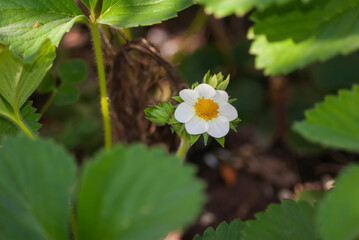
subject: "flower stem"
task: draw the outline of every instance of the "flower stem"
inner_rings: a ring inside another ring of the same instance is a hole
[[[181,137],[181,142],[177,152],[177,156],[183,160],[184,162],[186,154],[190,146],[190,141],[189,136],[183,136],[185,137]]]
[[[110,150],[112,141],[111,130],[111,124],[109,111],[109,107],[107,89],[105,73],[101,43],[99,31],[98,23],[90,23],[94,45],[97,64],[99,81],[100,88],[101,102],[102,113],[104,126],[105,140],[105,148]]]
[[[25,125],[20,115],[19,109],[16,102],[15,103],[14,108],[15,118],[13,119],[20,128],[29,138],[34,139],[35,139],[35,137],[28,127]]]

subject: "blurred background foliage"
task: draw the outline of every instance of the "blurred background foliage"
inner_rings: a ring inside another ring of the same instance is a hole
[[[247,15],[240,17],[234,15],[220,19],[206,15],[201,7],[194,6],[179,13],[179,17],[150,27],[143,27],[123,30],[128,39],[145,38],[157,48],[162,57],[174,66],[187,85],[200,81],[209,69],[213,73],[230,74],[231,80],[227,89],[231,98],[237,99],[233,104],[242,120],[237,133],[231,132],[226,140],[226,148],[222,149],[214,140],[205,148],[202,141],[198,141],[189,152],[188,160],[199,167],[198,176],[206,180],[208,184],[207,192],[210,199],[197,223],[186,231],[183,239],[189,239],[209,226],[217,226],[223,219],[228,221],[239,217],[243,220],[253,217],[254,213],[265,209],[268,204],[284,198],[296,199],[296,194],[303,190],[326,190],[340,170],[350,161],[358,159],[355,154],[325,148],[307,141],[292,130],[293,122],[304,119],[304,111],[311,108],[328,94],[336,94],[339,89],[349,89],[355,83],[359,83],[359,53],[336,57],[326,62],[318,62],[303,69],[295,71],[290,74],[273,77],[265,76],[263,71],[255,69],[254,56],[249,54],[250,40],[245,36],[252,23]],[[57,58],[48,78],[51,90],[45,86],[32,96],[36,109],[42,109],[54,97],[54,104],[50,102],[49,107],[41,119],[43,126],[40,130],[40,135],[54,138],[75,154],[79,161],[90,156],[102,146],[103,136],[96,69],[89,32],[85,25],[77,24],[63,39],[57,52]],[[112,29],[104,27],[101,32],[105,37],[103,42],[108,82],[118,70],[113,62],[119,50],[126,42],[125,38]],[[160,128],[150,125],[144,117],[136,119],[150,126],[144,134],[150,136],[160,131],[162,139],[146,138],[148,144],[164,146],[173,151],[177,146],[175,141],[169,140],[169,129],[165,127]],[[84,59],[88,68],[82,64],[80,73],[71,72],[85,81],[63,81],[61,74],[61,66],[67,65],[71,68],[73,59]],[[161,91],[150,88],[149,94],[161,99],[171,91],[171,84],[157,79],[157,86]],[[60,91],[63,84],[72,84],[72,92],[68,89],[56,99],[55,91]],[[130,107],[137,102],[125,103]],[[135,89],[127,89],[129,94]],[[150,69],[139,69],[144,72]]]

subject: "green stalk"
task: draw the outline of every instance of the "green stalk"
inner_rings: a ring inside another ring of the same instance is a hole
[[[110,149],[111,147],[112,140],[111,131],[111,124],[109,110],[109,106],[107,90],[105,72],[101,43],[99,31],[98,23],[90,23],[94,45],[97,64],[98,73],[100,89],[101,103],[102,113],[104,126],[105,140],[105,145],[106,149]]]
[[[35,139],[35,137],[31,131],[29,129],[24,123],[21,118],[19,111],[19,107],[18,109],[16,102],[14,106],[15,119],[13,119],[23,132],[32,139]]]
[[[190,146],[190,140],[189,136],[183,136],[185,137],[181,137],[181,142],[177,152],[177,156],[183,160],[184,162],[186,154]]]

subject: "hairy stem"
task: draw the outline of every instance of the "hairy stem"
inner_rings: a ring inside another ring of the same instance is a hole
[[[105,69],[103,59],[99,29],[98,23],[90,23],[94,45],[97,64],[98,73],[100,89],[101,103],[102,113],[104,126],[105,140],[105,145],[106,149],[110,149],[111,147],[112,140],[111,131],[111,124],[109,110],[109,106],[106,81],[105,73]]]
[[[181,142],[177,152],[177,156],[181,158],[184,162],[186,154],[190,146],[190,140],[189,136],[183,136],[185,137],[181,137]]]

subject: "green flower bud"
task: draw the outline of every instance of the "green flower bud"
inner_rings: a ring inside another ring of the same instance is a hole
[[[144,110],[147,119],[153,122],[158,125],[164,125],[169,121],[172,116],[174,111],[174,107],[171,103],[167,102],[163,102],[158,105],[151,105],[147,108]]]
[[[230,75],[229,74],[225,80],[224,80],[222,73],[215,74],[211,76],[210,73],[210,71],[208,71],[204,77],[202,82],[210,85],[217,90],[226,90],[227,87],[229,83],[230,77]],[[193,89],[200,84],[196,83],[194,84],[193,84],[191,88]]]

